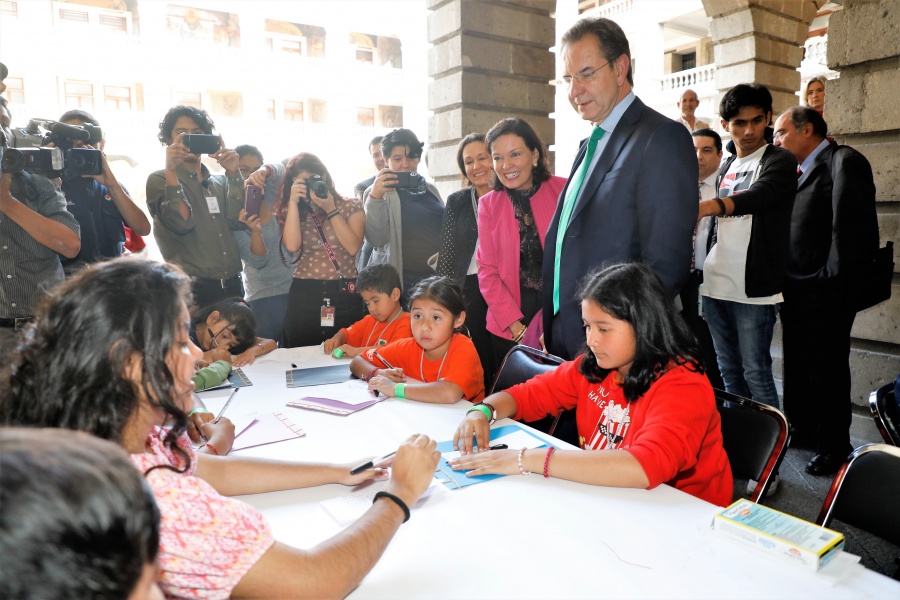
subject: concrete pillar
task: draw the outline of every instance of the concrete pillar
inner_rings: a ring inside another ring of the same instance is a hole
[[[428,59],[428,73],[433,79],[429,86],[428,109],[434,112],[429,121],[429,172],[444,197],[460,188],[460,176],[455,157],[456,147],[460,139],[471,132],[485,132],[499,119],[515,116],[527,119],[548,146],[554,142],[554,127],[549,115],[554,109],[554,89],[549,83],[554,77],[554,55],[548,50],[554,43],[554,21],[551,14],[555,6],[555,0],[519,0],[515,3],[487,0],[428,0],[428,41],[432,44]]]
[[[772,94],[775,115],[797,103],[796,92],[800,85],[800,76],[797,68],[801,61],[804,42],[807,37],[809,24],[816,15],[817,7],[813,0],[703,0],[704,9],[711,19],[710,30],[715,43],[716,85],[721,94],[739,83],[756,82],[767,86]]]
[[[900,165],[897,158],[900,153],[900,108],[896,100],[900,87],[900,8],[894,0],[844,0],[844,9],[831,15],[829,24],[827,66],[840,73],[840,78],[828,82],[825,116],[831,133],[841,143],[851,145],[865,155],[872,165],[877,192],[878,217],[881,242],[893,241],[895,246],[895,272],[891,299],[857,315],[852,334],[851,366],[854,401],[858,402],[876,387],[893,380],[900,369],[900,277],[895,273],[900,266]]]

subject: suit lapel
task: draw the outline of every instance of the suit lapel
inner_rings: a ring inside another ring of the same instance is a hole
[[[817,176],[813,175],[820,169],[826,169],[826,164],[830,159],[836,145],[836,143],[832,142],[821,151],[815,159],[813,166],[805,172],[802,175],[798,183],[798,192],[816,180]]]
[[[614,129],[595,166],[587,175],[584,181],[571,216],[570,222],[574,220],[578,214],[594,196],[600,184],[616,160],[635,129],[644,106],[640,99],[635,98]],[[586,143],[578,154],[582,155],[586,149]]]

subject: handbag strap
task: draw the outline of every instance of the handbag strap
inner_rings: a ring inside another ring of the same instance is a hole
[[[319,236],[334,268],[342,279],[345,277],[333,251],[325,236],[321,222],[315,214],[315,213],[311,206],[310,214],[313,220]]]

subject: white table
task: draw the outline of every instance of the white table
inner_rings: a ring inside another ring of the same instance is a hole
[[[351,596],[355,598],[792,598],[900,598],[900,583],[856,565],[848,569],[839,581],[783,564],[753,550],[716,537],[706,527],[715,506],[665,485],[650,491],[596,487],[533,475],[509,477],[433,496],[413,512],[410,522],[402,526],[380,561]],[[283,410],[308,434],[303,438],[241,451],[245,455],[283,459],[349,462],[390,451],[412,433],[424,433],[439,441],[449,440],[470,404],[434,405],[392,398],[347,417],[284,407],[285,402],[309,394],[302,388],[286,389],[283,374],[290,364],[271,360],[289,352],[281,349],[268,360],[243,369],[255,385],[241,389],[228,411]],[[351,492],[338,484],[314,488],[241,497],[266,515],[278,540],[300,548],[309,548],[341,530],[319,502]],[[321,356],[297,364],[305,367],[337,364],[331,357]]]

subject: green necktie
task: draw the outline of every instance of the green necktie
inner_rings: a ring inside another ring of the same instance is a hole
[[[560,306],[560,266],[562,247],[565,233],[569,224],[574,207],[586,175],[590,167],[598,142],[606,132],[601,127],[595,126],[592,131],[587,147],[586,153],[568,188],[564,200],[559,222],[555,248],[553,300],[554,315],[558,314]]]

